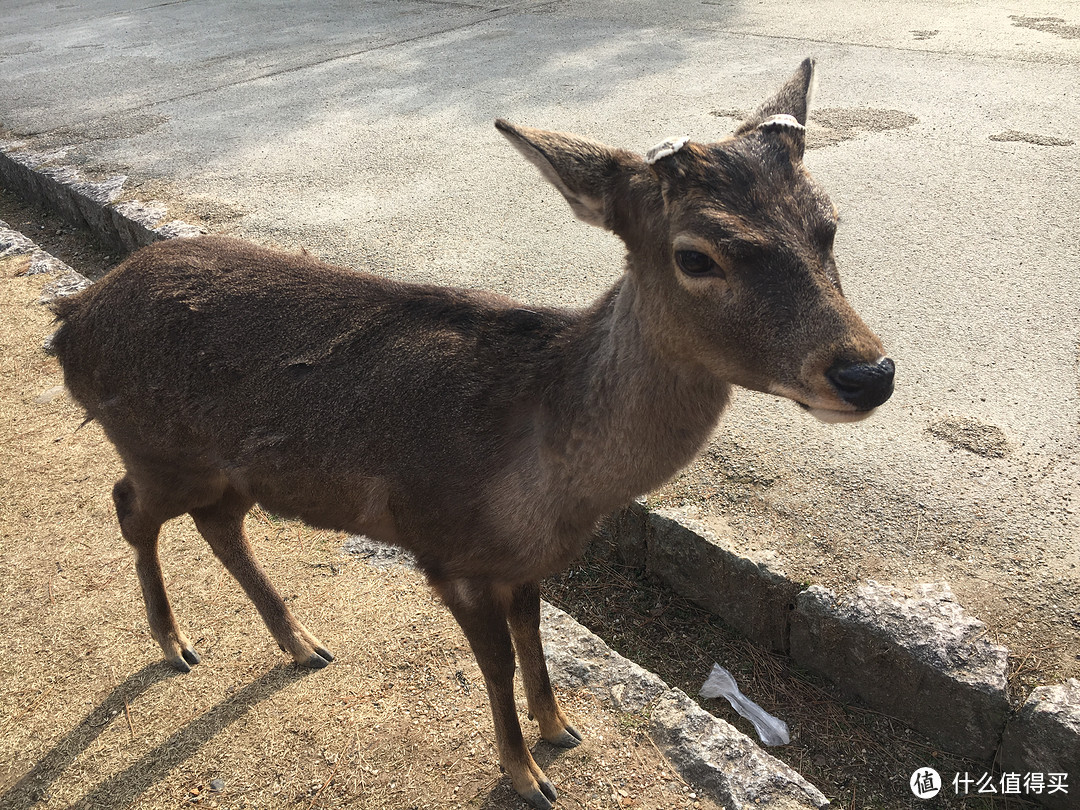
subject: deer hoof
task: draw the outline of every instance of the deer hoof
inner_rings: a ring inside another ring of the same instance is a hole
[[[168,657],[166,660],[173,668],[182,673],[188,673],[191,671],[191,667],[186,659],[186,655],[182,654],[174,657]]]
[[[524,799],[531,805],[539,810],[553,810],[553,803],[557,798],[557,792],[553,784],[549,781],[545,779],[540,779],[537,784],[539,789],[521,794]]]
[[[187,648],[181,651],[182,658],[187,664],[194,665],[200,663],[201,659],[197,652],[193,649]]]
[[[314,669],[320,669],[326,667],[334,658],[332,654],[325,650],[317,650],[303,661],[298,663],[306,667]]]
[[[582,735],[572,726],[567,726],[565,730],[552,739],[547,741],[554,745],[563,748],[572,748],[578,746],[582,741]]]

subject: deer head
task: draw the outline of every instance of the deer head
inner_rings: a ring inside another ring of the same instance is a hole
[[[642,156],[579,137],[496,122],[497,127],[565,197],[578,219],[615,232],[628,247],[627,273],[638,293],[636,305],[644,334],[673,362],[696,365],[726,382],[792,399],[824,422],[854,421],[865,417],[892,394],[894,367],[877,336],[866,326],[844,297],[833,253],[837,210],[804,166],[805,129],[814,64],[809,58],[775,96],[767,101],[727,139],[703,145],[683,138],[667,140]]]

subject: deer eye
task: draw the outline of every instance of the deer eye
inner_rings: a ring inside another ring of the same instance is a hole
[[[682,272],[689,276],[698,277],[709,275],[724,276],[716,264],[707,254],[692,250],[677,250],[674,255],[676,263]]]

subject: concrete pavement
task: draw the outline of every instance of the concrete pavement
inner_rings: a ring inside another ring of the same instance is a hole
[[[889,347],[898,367],[897,394],[874,420],[853,428],[819,425],[787,403],[754,394],[740,395],[715,442],[717,454],[746,459],[786,480],[792,497],[842,510],[854,490],[861,515],[849,532],[881,559],[926,552],[926,558],[879,566],[892,578],[978,578],[1001,590],[1023,577],[1040,593],[1040,631],[1067,637],[1080,590],[1077,343],[1080,338],[1075,122],[1080,119],[1080,3],[808,3],[706,2],[686,4],[592,0],[512,3],[389,2],[301,4],[197,0],[152,4],[115,0],[84,6],[7,0],[0,42],[0,123],[17,139],[37,147],[68,147],[64,160],[133,177],[136,195],[169,200],[220,228],[264,242],[304,246],[325,258],[403,278],[492,288],[538,304],[583,304],[618,277],[622,249],[613,237],[574,221],[563,202],[493,131],[494,117],[582,134],[641,151],[673,133],[707,140],[722,137],[808,54],[819,59],[818,125],[807,162],[842,211],[836,251],[847,295]],[[983,453],[970,437],[987,432],[1003,441],[1004,454]],[[874,501],[897,506],[874,513]]]

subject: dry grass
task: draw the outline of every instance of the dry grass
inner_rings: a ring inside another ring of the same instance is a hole
[[[42,278],[14,277],[0,264],[0,617],[0,808],[174,808],[182,806],[328,808],[524,807],[498,769],[483,679],[457,627],[412,570],[375,568],[340,553],[341,535],[317,531],[255,511],[248,518],[249,531],[270,574],[304,622],[331,646],[339,660],[323,671],[309,672],[286,662],[247,599],[185,518],[166,527],[161,552],[177,616],[204,659],[190,674],[181,676],[165,665],[149,635],[131,555],[118,533],[110,498],[111,485],[121,472],[117,457],[96,423],[81,427],[83,412],[65,396],[35,401],[61,382],[58,365],[39,350],[52,316],[37,303]],[[640,729],[642,719],[611,713],[584,696],[563,694],[568,710],[586,735],[586,744],[565,754],[539,742],[535,756],[561,791],[560,807],[617,808],[715,807],[695,798]],[[527,739],[537,739],[535,725],[525,721]]]

